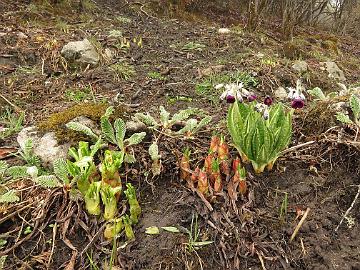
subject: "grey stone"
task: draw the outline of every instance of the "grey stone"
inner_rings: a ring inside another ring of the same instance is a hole
[[[136,121],[130,121],[126,122],[126,128],[128,132],[133,133],[139,132],[146,131],[147,127],[144,123]]]
[[[298,60],[296,61],[295,61],[292,67],[293,69],[299,73],[303,73],[307,71],[308,69],[308,65],[306,61],[302,61]]]
[[[275,90],[274,94],[275,98],[280,99],[278,100],[283,100],[287,99],[288,94],[285,88],[281,87],[279,87],[279,88]]]
[[[59,158],[66,158],[70,145],[69,143],[61,145],[59,145],[54,132],[49,132],[43,135],[39,133],[35,126],[30,126],[32,127],[27,127],[21,130],[18,135],[17,141],[22,149],[24,149],[25,144],[28,139],[31,139],[33,143],[33,150],[34,154],[40,158],[44,166],[48,167],[52,167],[54,161]]]
[[[345,75],[344,77],[344,72],[339,68],[335,62],[329,61],[327,62],[323,62],[321,63],[325,68],[328,73],[329,78],[331,78],[337,81],[345,81],[346,79]]]
[[[90,42],[88,39],[83,39],[85,40],[79,41],[70,42],[63,47],[61,51],[61,55],[70,61],[74,61],[81,64],[89,64],[95,66],[99,63],[100,57],[95,48]]]

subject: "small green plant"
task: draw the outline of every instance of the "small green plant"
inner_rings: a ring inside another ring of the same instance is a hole
[[[201,51],[205,48],[207,47],[203,44],[194,42],[190,42],[186,44],[182,47],[183,52],[184,51]]]
[[[8,190],[8,191],[0,195],[0,203],[12,203],[20,201],[20,199],[17,195],[15,190]]]
[[[310,89],[307,91],[313,98],[314,96],[315,101],[317,100],[326,101],[330,100],[338,96],[338,93],[336,92],[332,92],[327,95],[325,95],[321,89],[322,88],[316,87],[312,89]]]
[[[162,75],[161,74],[161,73],[153,71],[154,72],[150,72],[146,75],[150,78],[156,80],[166,80],[166,77]]]
[[[201,247],[209,245],[213,243],[213,241],[199,241],[200,231],[198,223],[198,215],[193,213],[191,223],[190,230],[186,228],[185,229],[188,235],[188,241],[189,242],[185,243],[186,247],[189,252],[195,252],[201,248]]]
[[[281,103],[271,106],[266,120],[260,112],[256,111],[255,102],[248,103],[240,103],[237,101],[230,106],[227,118],[227,126],[232,138],[233,142],[244,162],[250,160],[256,173],[262,173],[267,165],[268,170],[272,169],[273,165],[278,158],[280,154],[288,145],[290,141],[292,133],[292,111],[287,112]]]
[[[41,162],[39,158],[34,154],[33,147],[33,142],[31,138],[27,139],[22,147],[22,149],[18,151],[15,155],[25,161],[28,165],[33,166],[40,167]]]
[[[167,98],[167,102],[170,104],[174,104],[179,101],[182,102],[192,102],[193,100],[193,98],[185,96],[168,96]]]
[[[70,28],[69,24],[68,24],[64,21],[60,19],[56,20],[56,22],[55,27],[60,31],[67,34],[70,32]]]
[[[4,139],[10,136],[15,133],[19,132],[22,129],[25,116],[24,112],[21,112],[20,114],[13,112],[8,106],[0,117],[0,140]]]
[[[123,79],[124,80],[128,80],[137,74],[136,73],[134,66],[126,62],[118,62],[118,63],[111,65],[110,68],[113,72],[115,77],[113,78],[119,81]]]
[[[174,135],[181,135],[190,138],[197,132],[211,122],[212,118],[211,116],[205,116],[200,121],[196,120],[198,119],[190,118],[190,116],[198,114],[202,111],[198,110],[200,109],[190,108],[182,110],[170,117],[170,113],[162,106],[159,107],[160,113],[159,122],[153,117],[149,114],[140,113],[136,113],[133,119],[137,121],[141,122],[150,128],[155,130],[161,129],[164,133]],[[183,126],[180,130],[176,131],[171,130],[175,124],[183,124]]]
[[[115,19],[119,22],[124,24],[128,24],[131,23],[132,20],[129,18],[122,16],[116,16]]]
[[[152,161],[152,172],[153,176],[155,176],[160,175],[162,166],[161,163],[161,156],[159,153],[159,151],[157,143],[154,141],[149,148],[149,150],[148,151]]]
[[[351,95],[349,103],[352,111],[353,116],[353,120],[350,119],[349,115],[345,114],[342,112],[337,112],[336,117],[336,119],[342,123],[347,124],[355,124],[359,129],[360,125],[360,100],[358,96],[353,94],[354,95]]]
[[[86,87],[82,89],[67,89],[65,92],[65,96],[68,101],[79,102],[77,103],[82,102],[86,100],[90,100],[92,97],[91,89],[88,87]]]

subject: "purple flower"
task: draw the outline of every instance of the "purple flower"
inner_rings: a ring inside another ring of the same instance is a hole
[[[270,96],[266,96],[264,100],[264,104],[268,106],[272,105],[273,101],[271,97]]]
[[[235,96],[234,96],[230,94],[229,93],[226,97],[226,102],[229,103],[234,103],[236,99]]]
[[[247,96],[248,101],[251,102],[257,99],[257,96],[254,94],[249,94],[251,95]]]
[[[304,107],[305,103],[303,99],[299,98],[294,98],[296,99],[293,99],[291,103],[291,107],[295,109],[300,109]]]

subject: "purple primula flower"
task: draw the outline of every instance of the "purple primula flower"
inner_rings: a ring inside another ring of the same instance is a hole
[[[303,99],[299,98],[294,98],[296,99],[293,99],[291,103],[291,107],[295,109],[300,109],[304,107],[305,103]]]
[[[272,98],[270,96],[266,96],[264,100],[264,104],[268,106],[271,106],[273,102]]]
[[[251,102],[257,99],[257,96],[255,94],[251,93],[248,97],[247,95],[247,99],[250,103]]]
[[[226,97],[226,102],[229,103],[234,103],[236,99],[235,96],[234,96],[230,94],[229,93]]]

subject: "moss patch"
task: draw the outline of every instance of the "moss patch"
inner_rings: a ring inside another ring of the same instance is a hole
[[[105,112],[109,105],[105,104],[81,103],[68,108],[61,112],[55,113],[51,115],[46,119],[37,124],[38,129],[42,133],[51,132],[55,132],[56,137],[59,143],[68,142],[77,142],[81,140],[90,140],[87,136],[81,133],[67,129],[65,125],[67,123],[73,119],[79,116],[84,116],[98,123],[99,123],[101,117]],[[126,110],[126,107],[116,107],[115,112],[112,117],[115,118],[124,118]]]

